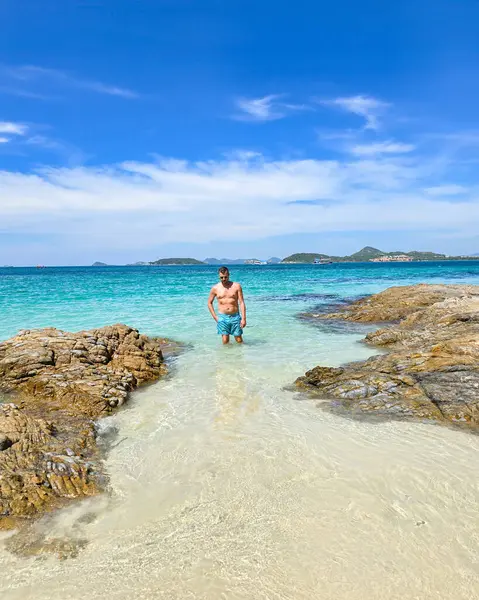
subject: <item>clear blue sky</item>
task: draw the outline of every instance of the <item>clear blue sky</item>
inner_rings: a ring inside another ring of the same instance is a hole
[[[44,0],[2,1],[0,9],[0,264],[88,264],[96,260],[119,264],[170,256],[281,257],[298,250],[345,254],[370,244],[386,250],[429,249],[453,254],[479,252],[479,133],[477,100],[479,89],[479,3],[474,0],[335,1],[205,0]]]

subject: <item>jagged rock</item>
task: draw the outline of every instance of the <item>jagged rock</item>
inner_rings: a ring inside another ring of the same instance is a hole
[[[52,328],[20,332],[17,336],[0,344],[0,392],[13,395],[15,402],[0,404],[0,528],[17,525],[19,518],[31,517],[62,505],[67,499],[96,494],[106,485],[96,444],[93,419],[108,413],[125,402],[129,393],[139,385],[156,380],[166,372],[161,347],[164,340],[152,339],[125,325],[114,325],[86,332],[70,333]]]
[[[29,517],[62,504],[61,499],[92,495],[98,492],[98,478],[85,456],[93,458],[95,446],[93,424],[83,423],[84,431],[78,431],[69,424],[54,426],[52,422],[30,416],[23,410],[12,404],[0,405],[0,429],[12,443],[8,449],[0,453],[0,516]],[[75,449],[73,456],[67,455],[63,437],[67,437],[68,441]]]
[[[56,408],[72,410],[74,414],[96,417],[123,403],[131,390],[143,383],[157,379],[165,370],[159,342],[140,335],[138,331],[124,325],[116,325],[85,332],[69,333],[52,328],[21,332],[15,337],[0,344],[0,391],[20,393],[27,401],[37,403],[43,398],[50,409]]]
[[[460,298],[466,296],[479,296],[479,286],[470,285],[418,284],[420,285],[391,287],[382,292],[357,301],[343,307],[337,312],[325,314],[311,314],[312,317],[324,319],[338,319],[358,322],[371,323],[389,322],[398,321],[410,315],[420,313],[438,302],[442,302],[448,298]]]
[[[365,361],[346,365],[340,368],[316,367],[297,380],[296,384],[316,396],[352,411],[398,417],[431,419],[479,429],[479,286],[461,285],[423,285],[396,287],[355,303],[338,313],[317,317],[329,319],[333,318],[367,322],[401,320],[395,324],[368,334],[365,339],[367,343],[390,349],[390,353],[372,357]]]

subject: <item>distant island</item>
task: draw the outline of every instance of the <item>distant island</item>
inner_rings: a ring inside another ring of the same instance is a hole
[[[325,263],[356,262],[401,262],[424,261],[446,261],[469,260],[478,260],[479,257],[475,255],[467,256],[448,256],[440,253],[415,251],[405,252],[399,251],[387,252],[368,246],[349,256],[336,256],[318,253],[299,253],[293,254],[285,258],[280,262],[283,264],[302,264]]]
[[[265,261],[257,258],[239,259],[232,259],[224,258],[220,259],[214,258],[207,258],[203,261],[192,258],[182,258],[176,257],[174,258],[163,258],[148,262],[140,261],[128,264],[125,266],[148,266],[187,265],[210,265],[214,266],[229,265],[254,265],[277,264],[281,263],[281,258],[273,257]],[[107,266],[102,263],[95,263],[95,266]]]
[[[205,257],[204,262],[209,265],[223,265],[244,264],[244,263],[246,259],[235,259],[223,258],[219,259],[215,258],[206,258]]]
[[[151,265],[203,265],[206,263],[193,258],[166,258],[162,259],[155,260],[147,264]]]
[[[450,256],[445,254],[426,251],[411,251],[407,252],[399,251],[386,252],[370,246],[366,246],[359,251],[350,255],[342,256],[330,255],[323,253],[295,253],[282,259],[278,257],[272,257],[267,260],[255,258],[239,258],[235,259],[225,258],[206,258],[202,261],[194,258],[187,258],[178,257],[162,258],[152,261],[138,261],[124,266],[171,266],[208,265],[213,266],[230,265],[265,265],[288,264],[322,264],[352,262],[376,262],[380,263],[399,262],[440,261],[454,261],[479,260],[479,254],[475,254],[456,256]],[[96,261],[92,266],[97,267],[111,266],[103,262]]]

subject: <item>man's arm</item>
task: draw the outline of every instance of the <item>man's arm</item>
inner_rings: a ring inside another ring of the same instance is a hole
[[[243,292],[242,288],[240,284],[237,285],[239,286],[238,293],[238,300],[241,314],[242,314],[241,326],[242,328],[246,327],[247,323],[246,318],[246,307],[244,299]]]
[[[216,315],[213,304],[214,300],[216,296],[216,291],[215,287],[213,287],[210,292],[208,300],[208,308],[210,313],[215,321],[218,321],[218,317]]]

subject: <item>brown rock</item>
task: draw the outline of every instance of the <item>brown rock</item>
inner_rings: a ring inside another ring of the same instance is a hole
[[[138,386],[156,380],[166,372],[160,341],[139,334],[137,330],[124,325],[114,325],[86,332],[70,333],[51,328],[41,330],[23,331],[13,338],[0,344],[0,391],[11,395],[16,403],[0,404],[0,529],[19,522],[19,518],[31,517],[62,505],[69,499],[98,493],[105,485],[99,453],[96,445],[93,419],[108,413],[125,402],[130,392]]]
[[[400,320],[395,324],[368,334],[365,342],[393,350],[388,354],[379,355],[362,362],[349,364],[339,369],[316,367],[297,380],[295,384],[333,405],[361,413],[373,413],[391,417],[424,418],[479,429],[479,286],[423,285],[391,288],[381,293],[353,304],[339,313],[322,317],[366,322]]]
[[[414,286],[401,286],[389,288],[382,292],[355,302],[343,308],[339,312],[316,316],[323,319],[340,319],[365,323],[369,322],[374,323],[399,321],[410,315],[419,313],[437,303],[449,298],[460,298],[475,295],[479,298],[479,287],[471,285],[442,285],[419,284]]]

